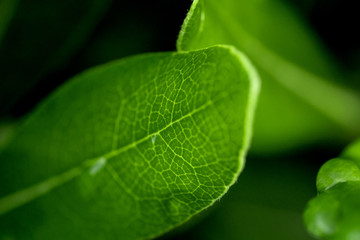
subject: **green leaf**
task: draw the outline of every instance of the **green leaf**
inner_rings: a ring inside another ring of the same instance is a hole
[[[16,124],[15,121],[11,121],[10,119],[8,120],[6,120],[0,121],[0,149],[2,149],[2,148],[11,137],[14,133],[16,128]]]
[[[343,153],[342,152],[342,157],[349,159],[350,159],[355,162],[356,162],[356,164],[360,166],[360,139],[354,143],[347,147]]]
[[[248,148],[253,112],[259,84],[256,73],[246,57],[232,47],[219,46],[191,52],[147,54],[111,63],[80,74],[49,97],[30,117],[23,127],[0,155],[0,215],[0,236],[21,239],[98,239],[111,238],[134,239],[155,237],[186,221],[195,214],[211,205],[224,194],[234,182],[244,165],[244,157]]]
[[[342,240],[354,240],[359,239],[360,235],[360,171],[359,167],[360,159],[360,139],[345,150],[343,154],[339,158],[330,160],[323,165],[320,170],[317,177],[317,188],[319,193],[318,197],[311,200],[308,205],[304,214],[304,218],[308,231],[314,235],[323,239]]]
[[[197,49],[215,44],[226,44],[233,45],[248,55],[259,71],[263,84],[259,105],[256,115],[253,146],[255,151],[262,152],[277,152],[296,147],[307,145],[312,142],[332,139],[337,141],[352,138],[360,133],[360,100],[358,92],[341,87],[331,81],[327,81],[323,79],[337,79],[339,74],[336,67],[322,47],[318,40],[303,22],[282,1],[264,0],[247,1],[243,0],[226,0],[222,1],[210,0],[195,0],[185,20],[178,39],[177,46],[179,50]]]
[[[0,0],[0,44],[1,44],[3,37],[13,16],[19,0]]]
[[[5,34],[1,42],[0,49],[0,74],[1,78],[0,85],[0,101],[2,105],[0,112],[1,115],[6,115],[12,109],[19,99],[37,83],[43,80],[50,72],[58,69],[64,65],[76,52],[82,45],[92,32],[103,15],[109,7],[111,0],[82,0],[78,1],[64,0],[57,0],[53,1],[39,0],[30,1],[22,0],[2,0],[0,7],[0,16],[8,19],[8,27],[2,25],[6,23],[5,19],[0,19],[0,38],[3,30]],[[10,22],[11,9],[14,13]],[[2,9],[7,15],[1,15]]]

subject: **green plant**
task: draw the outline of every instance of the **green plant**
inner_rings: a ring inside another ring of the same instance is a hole
[[[0,155],[0,239],[104,239],[144,239],[156,237],[181,224],[214,203],[225,194],[243,169],[250,142],[253,117],[259,89],[259,79],[251,61],[258,70],[263,83],[255,118],[254,139],[251,150],[254,155],[278,154],[312,143],[324,141],[342,142],[349,141],[360,134],[360,100],[357,90],[349,89],[332,80],[341,76],[341,72],[306,26],[279,1],[194,0],[178,36],[176,52],[154,53],[130,57],[93,68],[73,78],[44,100],[28,117],[15,134],[4,141]],[[316,236],[332,239],[356,239],[358,212],[357,183],[360,173],[356,164],[359,159],[359,144],[354,144],[339,159],[329,161],[320,170],[317,182],[319,197],[311,201],[304,215],[309,231]],[[38,73],[29,65],[32,72],[30,84],[35,84],[41,76],[58,67],[68,58],[86,37],[110,1],[95,1],[89,1],[90,10],[80,24],[93,19],[83,32],[76,32],[57,54],[48,53],[43,69]],[[0,9],[15,9],[16,2],[4,0],[0,2]],[[7,13],[0,28],[0,40],[12,15]],[[6,98],[12,90],[5,85],[13,80],[7,77],[3,89],[8,88],[3,94]],[[2,53],[9,51],[12,42],[8,40],[5,44]],[[8,108],[22,93],[17,93],[10,102]],[[10,75],[15,73],[13,69],[5,69]],[[222,234],[219,238],[232,238]],[[15,74],[29,74],[21,71]],[[248,55],[250,60],[239,50]]]
[[[18,238],[25,238],[30,235],[36,238],[100,238],[112,234],[123,239],[133,239],[154,237],[181,223],[208,206],[225,193],[243,167],[245,155],[249,144],[250,128],[258,86],[256,73],[246,58],[233,47],[217,46],[201,50],[183,53],[148,54],[108,64],[82,74],[65,85],[47,99],[31,116],[14,139],[0,155],[2,162],[0,212],[5,220],[1,227],[1,233]],[[86,216],[87,222],[80,219],[70,225],[69,220],[75,207],[78,215]],[[27,224],[18,232],[16,223],[20,220]],[[90,225],[98,222],[107,223],[87,231]],[[38,221],[34,220],[40,212],[42,216]],[[22,178],[13,180],[18,173]],[[33,145],[34,141],[39,145],[38,149]],[[48,150],[43,148],[49,141]],[[77,232],[71,233],[75,225]]]
[[[360,219],[360,205],[359,198],[360,190],[359,188],[360,174],[359,166],[360,162],[360,140],[351,145],[337,158],[330,160],[323,165],[319,171],[317,178],[316,184],[319,195],[309,202],[308,206],[304,214],[304,218],[309,232],[324,239],[343,239],[352,240],[359,239],[360,235],[360,229],[359,225]]]

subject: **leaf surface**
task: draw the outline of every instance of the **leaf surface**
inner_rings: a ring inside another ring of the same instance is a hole
[[[0,154],[0,222],[0,236],[18,239],[101,239],[107,238],[138,239],[155,237],[182,223],[220,198],[234,182],[244,165],[244,157],[248,147],[253,113],[259,84],[256,73],[246,58],[232,47],[217,46],[206,49],[190,52],[149,54],[138,56],[115,62],[90,70],[77,76],[49,97],[30,117],[24,126]]]
[[[340,135],[347,139],[354,138],[360,131],[360,106],[359,89],[353,91],[339,86],[333,82],[323,79],[336,79],[339,73],[336,67],[322,47],[319,41],[309,29],[283,1],[257,0],[252,1],[240,0],[226,0],[222,1],[210,0],[195,0],[191,8],[180,32],[177,44],[178,50],[187,50],[205,47],[215,44],[227,44],[232,45],[247,54],[254,63],[259,71],[263,85],[255,121],[254,140],[253,149],[258,152],[277,152],[300,146],[321,140],[333,139],[338,141]]]
[[[308,231],[314,235],[323,239],[340,240],[346,239],[351,240],[359,239],[360,235],[360,149],[360,140],[348,147],[340,157],[335,159],[330,160],[323,165],[319,171],[317,178],[317,187],[319,195],[309,202],[304,214],[304,218]]]

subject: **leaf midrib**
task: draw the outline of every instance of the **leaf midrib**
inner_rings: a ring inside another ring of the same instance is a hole
[[[71,169],[42,181],[36,184],[17,191],[4,197],[0,198],[0,215],[2,215],[26,204],[48,193],[52,190],[58,187],[79,176],[94,165],[101,159],[109,160],[115,157],[128,150],[133,148],[151,138],[154,134],[159,134],[175,124],[180,122],[209,107],[213,105],[217,102],[229,96],[231,93],[229,94],[224,94],[218,98],[214,100],[209,100],[199,107],[184,115],[178,119],[168,124],[163,128],[144,137],[131,143],[97,157],[83,161],[80,165],[72,168]]]

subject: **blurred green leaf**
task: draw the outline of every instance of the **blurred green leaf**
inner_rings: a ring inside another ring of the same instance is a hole
[[[36,83],[43,79],[49,72],[59,68],[66,63],[69,59],[82,45],[91,33],[110,4],[112,0],[82,0],[78,1],[62,0],[51,1],[39,0],[19,0],[18,6],[3,38],[0,47],[0,102],[2,107],[0,111],[0,115],[5,115],[24,94]],[[8,2],[7,7],[15,5],[16,1],[12,1],[2,0],[4,4]],[[10,10],[5,9],[7,15],[10,15]],[[5,28],[0,26],[0,34]],[[0,15],[1,16],[10,19],[5,15]]]
[[[234,182],[243,167],[244,159],[249,143],[253,111],[259,85],[256,73],[246,58],[232,47],[218,46],[193,52],[148,54],[108,64],[81,74],[50,96],[30,117],[23,127],[1,153],[0,181],[2,185],[0,191],[0,238],[33,239],[97,239],[112,238],[131,239],[150,238],[163,233],[185,221],[198,212],[211,205],[226,192]]]
[[[18,4],[19,0],[0,0],[0,45],[3,37],[13,16],[13,15]]]
[[[0,150],[5,144],[6,146],[7,141],[10,141],[8,140],[12,138],[10,137],[14,134],[16,127],[15,121],[9,119],[7,120],[2,120],[0,123]]]
[[[263,86],[255,121],[255,125],[253,149],[257,152],[278,152],[320,141],[351,139],[360,132],[360,100],[358,92],[340,87],[330,80],[326,81],[323,79],[340,79],[336,67],[317,39],[305,24],[281,1],[259,0],[250,1],[240,0],[225,0],[220,2],[215,0],[195,0],[185,20],[178,39],[177,46],[178,50],[185,50],[201,48],[215,44],[230,44],[245,52],[258,68],[263,81]]]
[[[310,201],[304,214],[304,219],[309,232],[324,239],[339,240],[356,240],[360,238],[360,171],[359,167],[360,161],[360,139],[357,142],[351,145],[345,151],[339,158],[330,160],[323,165],[319,171],[317,178],[317,188],[319,192],[318,196]]]
[[[353,161],[358,165],[360,166],[360,140],[358,140],[346,148],[344,152],[342,153],[342,157],[349,159]]]

